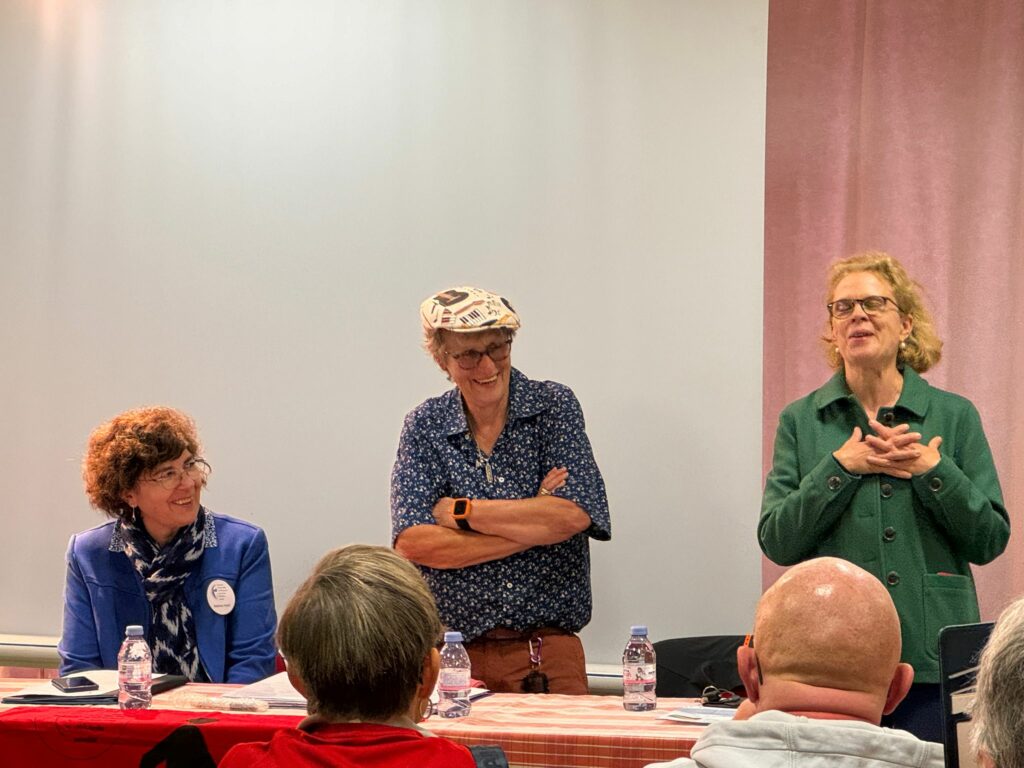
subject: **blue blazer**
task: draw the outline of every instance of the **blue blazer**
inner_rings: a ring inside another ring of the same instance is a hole
[[[255,525],[228,516],[214,515],[208,510],[217,537],[215,546],[208,540],[198,568],[187,577],[184,585],[185,599],[194,617],[200,662],[211,683],[250,683],[264,678],[275,672],[276,648],[274,638],[276,619],[268,545],[264,532]],[[63,630],[59,646],[61,675],[89,669],[117,669],[117,656],[127,625],[140,624],[149,632],[152,614],[140,577],[123,551],[110,551],[114,521],[72,536],[68,547]],[[206,597],[207,584],[216,578],[228,582],[236,594],[235,608],[224,617],[211,610]]]

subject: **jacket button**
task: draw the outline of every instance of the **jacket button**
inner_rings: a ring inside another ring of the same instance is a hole
[[[834,491],[838,490],[843,484],[842,480],[838,475],[833,475],[828,478],[827,482],[827,486],[829,490]]]
[[[882,498],[887,499],[893,496],[893,486],[889,483],[882,483],[880,487],[880,494]]]
[[[889,542],[893,541],[896,537],[896,530],[891,526],[885,528],[883,532],[883,537],[884,541]]]
[[[895,420],[895,415],[893,411],[889,411],[883,415],[882,421],[887,425],[892,425]]]
[[[898,573],[894,571],[891,571],[887,574],[886,579],[887,583],[891,586],[897,586],[900,582],[900,577]]]
[[[939,477],[933,477],[929,482],[930,489],[934,492],[938,492],[943,486],[943,480]]]

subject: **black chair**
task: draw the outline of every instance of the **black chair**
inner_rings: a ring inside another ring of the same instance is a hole
[[[658,696],[673,697],[700,697],[704,689],[710,685],[746,694],[738,673],[735,650],[744,643],[745,635],[719,635],[678,638],[661,640],[653,644],[656,654]]]
[[[975,682],[979,657],[992,631],[993,622],[948,626],[939,631],[939,646],[940,687],[943,715],[943,738],[946,768],[959,768],[957,725],[970,719],[969,713],[953,711],[953,695],[971,688]]]

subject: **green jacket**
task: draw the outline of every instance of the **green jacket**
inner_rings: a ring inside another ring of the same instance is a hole
[[[901,396],[894,407],[879,410],[878,421],[894,425],[905,423],[921,434],[923,443],[940,434],[942,460],[931,470],[906,481],[881,474],[851,475],[831,455],[848,439],[855,425],[870,434],[865,412],[848,388],[842,370],[821,388],[784,408],[776,435],[772,468],[767,478],[758,530],[759,544],[766,555],[777,564],[789,565],[818,556],[836,556],[856,563],[887,585],[901,619],[904,660],[915,667],[915,682],[938,683],[938,633],[943,626],[980,621],[977,600],[969,563],[987,564],[1003,551],[1009,538],[1009,522],[993,460],[976,408],[965,398],[933,387],[907,366]]]

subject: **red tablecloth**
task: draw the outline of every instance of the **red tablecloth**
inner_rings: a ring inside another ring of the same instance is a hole
[[[21,706],[0,713],[0,764],[6,768],[48,768],[52,766],[99,767],[136,766],[140,767],[165,765],[169,768],[204,768],[215,765],[233,745],[240,742],[267,740],[276,729],[295,727],[299,717],[264,715],[257,717],[216,712],[187,712],[168,710],[151,710],[128,713],[117,709],[81,706],[71,707],[35,707]]]

